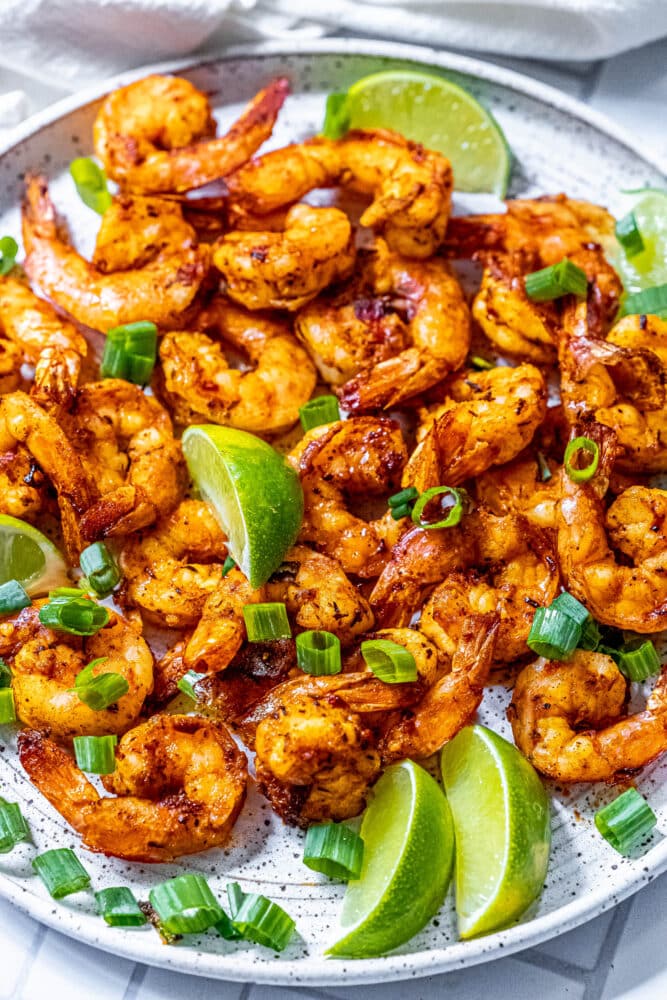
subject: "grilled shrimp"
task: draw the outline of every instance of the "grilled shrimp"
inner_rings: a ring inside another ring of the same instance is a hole
[[[577,650],[566,663],[539,659],[525,667],[517,678],[508,712],[517,746],[542,774],[562,782],[611,781],[623,773],[643,767],[667,751],[667,672],[663,671],[646,703],[645,710],[632,715],[626,715],[628,684],[611,657],[599,652]]]
[[[97,484],[101,498],[87,510],[81,520],[82,534],[90,540],[108,535],[124,534],[146,526],[175,507],[183,494],[186,483],[185,465],[179,443],[174,437],[170,417],[156,399],[145,395],[139,387],[120,379],[106,379],[100,382],[86,384],[79,389],[71,409],[61,417],[61,423],[91,480]]]
[[[388,559],[388,535],[397,528],[389,515],[373,520],[366,520],[349,510],[349,504],[387,496],[398,485],[407,457],[407,450],[398,424],[386,418],[358,417],[314,428],[308,432],[288,458],[299,474],[304,492],[305,508],[299,540],[310,543],[339,561],[346,573],[368,578],[378,576]]]
[[[49,730],[56,739],[67,741],[78,735],[98,735],[123,732],[135,723],[153,686],[153,655],[134,625],[114,612],[109,612],[109,623],[93,636],[81,638],[47,628],[39,622],[39,602],[0,622],[0,655],[9,661],[12,673],[12,684],[18,717],[27,726]],[[118,673],[127,680],[130,690],[108,709],[94,710],[80,700],[73,686],[77,675],[87,664],[100,657],[101,661],[93,670],[93,674]]]
[[[300,311],[296,320],[296,332],[307,347],[324,379],[336,386],[345,409],[358,412],[391,407],[429,388],[463,363],[470,344],[470,323],[468,310],[461,287],[446,262],[436,258],[426,261],[413,261],[389,251],[384,240],[376,240],[374,250],[362,253],[362,269],[348,284],[325,293]]]
[[[25,447],[15,444],[10,449],[0,453],[0,513],[32,522],[42,513],[49,510],[52,506],[48,480],[31,454]]]
[[[196,240],[193,228],[184,218],[182,204],[174,199],[125,194],[114,197],[101,219],[91,263],[100,273],[107,274],[141,268],[147,265],[159,255],[187,252]]]
[[[25,268],[30,278],[62,309],[82,324],[103,331],[121,324],[148,320],[165,327],[176,326],[183,313],[191,304],[209,268],[209,248],[195,245],[194,236],[189,245],[159,251],[143,266],[105,273],[82,257],[61,235],[55,209],[50,199],[46,179],[36,176],[27,178],[26,196],[23,206],[23,239],[27,254]]]
[[[116,771],[101,780],[113,797],[101,797],[67,752],[40,733],[28,730],[19,734],[19,758],[31,781],[79,834],[89,850],[134,861],[163,862],[225,844],[243,805],[247,786],[247,761],[222,724],[191,715],[155,716],[125,734],[116,748]]]
[[[460,643],[456,646],[450,661],[450,669],[438,677],[415,706],[401,714],[398,720],[392,722],[383,734],[380,746],[383,762],[388,762],[405,757],[425,758],[436,752],[473,718],[482,700],[484,689],[494,657],[494,646],[498,629],[498,618],[493,614],[473,614],[465,618],[461,632]]]
[[[544,419],[546,412],[546,385],[541,372],[532,365],[522,364],[515,368],[501,367],[481,372],[464,371],[450,378],[444,385],[445,402],[421,411],[420,443],[410,458],[404,473],[404,482],[422,490],[444,483],[455,486],[495,465],[501,465],[513,459],[531,440]]]
[[[292,335],[289,325],[280,319],[249,312],[219,296],[200,315],[196,324],[202,332],[174,332],[166,334],[160,345],[164,392],[178,422],[184,424],[206,420],[265,435],[277,434],[290,428],[298,419],[299,408],[310,398],[316,383],[315,370],[307,354]],[[247,370],[233,369],[227,359],[228,350],[244,353],[251,367]]]
[[[355,259],[353,231],[346,214],[334,207],[315,207],[305,204],[296,204],[287,213],[282,231],[230,232],[221,237],[213,247],[213,262],[222,275],[222,287],[230,298],[251,310],[274,308],[295,311],[315,297],[324,288],[347,277],[351,273]]]
[[[426,258],[431,256],[442,242],[449,217],[453,179],[450,162],[440,154],[426,149],[395,133],[383,130],[354,130],[338,141],[318,138],[271,152],[251,161],[227,179],[233,217],[247,214],[264,216],[299,200],[315,188],[341,186],[373,198],[372,203],[361,216],[361,224],[384,236],[392,250],[409,257]]]
[[[109,176],[124,188],[142,193],[182,193],[223,177],[244,164],[271,134],[278,113],[288,93],[288,82],[282,78],[275,80],[257,94],[225,135],[215,139],[216,126],[208,98],[189,81],[178,77],[154,74],[109,93],[97,115],[93,130],[95,150]]]
[[[495,515],[514,513],[522,515],[534,526],[552,531],[556,531],[560,496],[560,478],[556,464],[542,456],[542,467],[537,456],[529,452],[521,454],[512,461],[499,467],[491,468],[476,478],[474,489],[476,498]]]

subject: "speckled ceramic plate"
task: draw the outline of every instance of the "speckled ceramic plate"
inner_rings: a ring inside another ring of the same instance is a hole
[[[539,901],[520,923],[494,935],[468,942],[457,941],[451,895],[438,918],[404,947],[384,958],[354,962],[324,959],[323,950],[335,935],[342,889],[319,879],[301,865],[302,833],[283,827],[263,800],[252,793],[227,849],[211,851],[174,866],[132,865],[86,853],[69,827],[25,779],[17,760],[11,732],[1,732],[0,794],[20,802],[33,830],[35,846],[24,845],[0,857],[0,892],[41,921],[100,948],[147,963],[224,979],[315,985],[377,982],[425,975],[469,965],[525,948],[589,919],[642,886],[667,867],[667,841],[657,832],[647,853],[635,860],[621,858],[598,836],[592,820],[595,809],[614,794],[603,787],[553,789],[553,849],[547,884]],[[159,69],[179,71],[212,96],[221,122],[226,125],[256,90],[278,74],[289,76],[293,89],[270,144],[276,146],[314,134],[322,120],[325,94],[371,72],[396,66],[421,66],[454,77],[491,108],[503,127],[516,157],[510,193],[525,195],[561,191],[615,206],[618,189],[665,183],[659,167],[616,127],[566,96],[519,75],[477,61],[431,50],[367,41],[324,40],[286,49],[273,45],[238,50],[206,64],[170,64]],[[58,845],[75,848],[91,873],[95,888],[125,883],[143,899],[152,885],[181,871],[202,871],[219,892],[230,878],[278,900],[296,919],[299,935],[283,954],[225,941],[211,934],[165,948],[152,929],[110,930],[95,913],[92,894],[80,893],[56,905],[30,870],[33,853]],[[0,155],[0,232],[19,235],[18,214],[24,171],[39,169],[52,179],[54,199],[69,219],[79,248],[89,250],[97,218],[79,203],[65,170],[72,158],[92,151],[91,128],[100,97],[109,89],[144,74],[142,70],[65,101],[27,122],[15,144]],[[659,817],[659,828],[667,833],[667,762],[643,774],[640,785]],[[489,688],[480,713],[481,720],[507,736],[505,688]]]

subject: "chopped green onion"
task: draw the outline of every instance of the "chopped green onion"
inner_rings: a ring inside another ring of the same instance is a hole
[[[77,675],[75,679],[75,687],[83,687],[92,681],[96,675],[94,673],[95,669],[102,663],[107,661],[108,657],[98,657],[89,662]]]
[[[95,899],[99,913],[110,927],[134,927],[146,925],[147,920],[131,890],[125,886],[108,888],[95,892]]]
[[[296,638],[296,651],[297,663],[301,670],[308,674],[315,676],[338,674],[342,670],[341,655],[341,646],[339,638],[331,632],[320,630],[301,632]]]
[[[227,883],[226,888],[231,915],[233,919],[238,911],[246,895],[237,882]]]
[[[269,641],[291,637],[291,631],[285,605],[281,603],[261,603],[245,605],[243,609],[243,615],[246,627],[249,642],[258,642]]]
[[[631,258],[637,255],[643,251],[645,247],[644,242],[634,212],[631,211],[616,223],[615,230],[616,237],[623,247],[627,257]]]
[[[18,804],[8,802],[0,797],[0,853],[8,853],[20,842],[29,838],[30,830]]]
[[[42,624],[52,629],[80,636],[87,636],[95,634],[109,622],[109,614],[106,608],[100,606],[87,598],[63,596],[50,599],[48,603],[41,607],[39,613],[39,619]]]
[[[233,927],[246,939],[277,951],[282,951],[290,941],[295,929],[295,922],[280,906],[262,895],[252,894],[244,894],[240,905],[232,917]]]
[[[30,597],[20,583],[16,580],[9,580],[0,586],[0,615],[9,614],[30,606],[32,602]]]
[[[463,504],[464,490],[446,486],[439,486],[426,490],[415,503],[411,515],[413,522],[424,529],[452,528],[460,522],[463,512]],[[434,522],[423,520],[422,515],[427,505],[437,496],[450,494],[454,501],[445,518]]]
[[[550,301],[569,294],[584,298],[587,294],[588,282],[585,272],[566,257],[558,263],[527,275],[525,279],[525,290],[528,297],[535,301]]]
[[[349,130],[349,113],[347,109],[347,92],[332,92],[327,96],[324,122],[322,128],[322,135],[329,139],[335,140],[340,138]]]
[[[641,682],[659,672],[661,668],[660,658],[654,644],[651,640],[646,640],[635,648],[625,648],[611,653],[622,674],[632,682]]]
[[[579,436],[568,443],[565,451],[564,460],[565,472],[572,481],[578,483],[588,481],[594,476],[599,464],[599,448],[596,442],[585,436]],[[583,468],[576,468],[572,463],[574,456],[582,452],[592,456],[589,463]]]
[[[547,459],[541,451],[538,451],[537,455],[537,459],[541,480],[542,482],[546,482],[552,478],[552,473],[549,467]]]
[[[107,187],[107,181],[105,173],[92,158],[81,157],[72,161],[70,165],[70,174],[75,184],[78,195],[86,205],[102,216],[112,203],[112,199]]]
[[[419,491],[412,485],[403,489],[389,498],[388,503],[389,510],[393,519],[397,521],[406,516],[410,516],[414,502],[419,498]]]
[[[315,398],[309,401],[303,406],[299,408],[299,415],[303,430],[306,432],[315,427],[340,420],[340,413],[338,399],[334,396],[330,395],[326,395]]]
[[[153,888],[149,894],[149,900],[157,914],[160,922],[168,933],[177,934],[200,933],[215,925],[220,919],[221,909],[205,878],[200,874],[189,873],[168,880]]]
[[[393,520],[398,521],[405,517],[410,517],[412,512],[412,505],[408,503],[396,507],[390,508],[389,511]]]
[[[18,243],[10,236],[5,236],[0,238],[0,276],[4,276],[10,272],[14,266],[18,250]]]
[[[361,654],[368,667],[376,677],[386,683],[404,683],[416,681],[418,676],[416,664],[413,654],[403,646],[390,640],[382,639],[366,640],[361,643]]]
[[[0,658],[0,689],[6,688],[11,685],[12,675],[9,667],[4,659]]]
[[[64,597],[83,598],[88,598],[88,592],[81,587],[59,587],[52,590],[50,590],[48,595],[49,599]]]
[[[73,746],[78,767],[85,772],[103,775],[114,773],[116,767],[115,748],[118,737],[114,734],[99,736],[77,736],[73,738]]]
[[[582,633],[579,641],[578,648],[585,650],[595,651],[599,648],[602,638],[600,630],[594,619],[591,616],[582,627]]]
[[[235,927],[230,916],[221,908],[218,921],[214,925],[215,930],[226,940],[239,940],[243,937]]]
[[[662,316],[667,313],[667,284],[662,284],[625,297],[621,303],[620,317],[631,315],[655,315]]]
[[[116,704],[120,698],[127,694],[129,690],[129,684],[126,678],[116,672],[109,672],[96,675],[85,682],[79,683],[77,678],[74,689],[80,700],[94,711],[104,710]]]
[[[330,822],[311,826],[307,831],[304,849],[303,861],[306,866],[331,878],[346,881],[359,878],[363,864],[364,843],[360,836],[344,824]]]
[[[91,880],[90,876],[72,850],[68,848],[56,848],[45,852],[35,857],[32,862],[32,866],[43,882],[53,899],[59,899],[89,887]]]
[[[491,370],[495,368],[495,364],[480,356],[474,355],[470,359],[470,363],[476,370]]]
[[[108,596],[114,589],[120,581],[120,573],[114,559],[104,542],[98,541],[84,549],[80,557],[80,566],[92,590],[100,597]]]
[[[644,798],[635,788],[629,788],[610,803],[595,813],[595,823],[598,830],[604,838],[615,850],[624,855],[632,853],[657,824],[657,817]]]
[[[538,607],[535,612],[527,642],[528,647],[538,655],[551,660],[565,660],[570,657],[579,644],[582,632],[582,626],[565,612],[552,606],[550,607]]]
[[[157,358],[157,328],[154,323],[147,321],[140,321],[110,329],[107,334],[100,371],[102,377],[122,378],[135,384],[144,385],[149,381]]]
[[[558,610],[568,616],[580,626],[581,634],[578,643],[578,648],[586,650],[596,650],[600,644],[601,636],[598,626],[585,606],[565,590],[551,603],[550,608]]]
[[[181,677],[177,683],[177,688],[184,694],[194,701],[199,700],[195,690],[195,686],[203,679],[204,675],[193,670],[190,670]]]
[[[236,565],[235,561],[229,554],[223,563],[222,572],[223,579]]]
[[[0,689],[0,725],[10,724],[16,721],[16,711],[13,691],[10,686]]]

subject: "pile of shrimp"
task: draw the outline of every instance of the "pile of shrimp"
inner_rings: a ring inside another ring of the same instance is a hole
[[[564,662],[535,658],[527,643],[535,612],[566,591],[582,603],[601,627],[649,637],[667,628],[667,494],[651,485],[649,475],[667,471],[667,322],[655,316],[617,316],[622,284],[605,255],[615,222],[603,208],[559,195],[508,202],[499,214],[450,217],[453,174],[448,158],[388,131],[352,131],[339,140],[316,137],[256,156],[289,93],[285,79],[267,83],[225,135],[219,135],[209,99],[186,79],[155,74],[109,94],[94,121],[94,150],[114,188],[90,261],[78,252],[41,176],[27,176],[22,213],[24,259],[0,279],[0,512],[57,532],[74,580],[82,549],[103,540],[119,564],[121,579],[106,626],[90,637],[68,634],[41,623],[44,596],[0,621],[0,655],[10,667],[19,725],[19,757],[28,777],[92,850],[144,862],[165,861],[227,843],[252,780],[284,822],[299,826],[356,816],[385,765],[402,758],[427,759],[475,717],[490,685],[511,685],[510,721],[516,745],[544,776],[563,782],[619,780],[667,751],[667,673],[661,675],[641,712],[628,713],[630,684],[607,653],[581,649]],[[251,432],[284,451],[304,490],[304,513],[298,537],[270,579],[256,589],[234,563],[216,512],[192,490],[179,440],[184,427],[207,422]],[[141,321],[158,327],[157,361],[148,387],[100,375],[100,345],[108,329]],[[566,257],[586,272],[588,295],[537,303],[526,294],[525,276]],[[342,671],[313,677],[298,666],[294,637],[307,630],[328,630],[341,640]],[[103,778],[104,796],[74,763],[73,737],[116,733],[116,770]],[[381,638],[408,650],[417,668],[411,681],[386,683],[367,667],[361,645]],[[243,607],[260,602],[284,603],[293,637],[252,643],[246,633]],[[118,672],[129,687],[116,704],[97,712],[79,699],[75,678],[90,663],[92,673]],[[595,442],[599,460],[594,476],[573,478],[563,463],[567,442],[582,435]],[[341,418],[300,433],[299,409],[322,392],[338,399]],[[387,504],[392,495],[408,488],[413,496],[442,487],[418,517]],[[479,265],[481,283],[465,292],[458,275],[469,260]],[[302,199],[321,188],[338,190],[336,205],[316,206]],[[185,701],[177,685],[187,672],[196,700]],[[460,518],[440,527],[458,497]],[[347,208],[366,199],[360,219]]]

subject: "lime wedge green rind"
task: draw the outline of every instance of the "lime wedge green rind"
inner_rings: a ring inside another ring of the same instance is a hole
[[[505,197],[511,168],[511,151],[503,132],[493,115],[467,91],[449,79],[434,74],[408,70],[389,70],[365,77],[355,82],[349,89],[343,107],[339,98],[334,109],[329,107],[329,121],[335,111],[335,122],[343,122],[350,128],[388,128],[443,154],[452,162],[455,189],[466,192],[487,192]]]
[[[457,846],[456,863],[456,907],[460,937],[466,939],[501,929],[516,920],[538,896],[544,883],[548,862],[551,838],[549,800],[543,785],[532,766],[515,747],[487,728],[475,725],[463,728],[443,749],[441,756],[442,775],[453,818]]]
[[[214,509],[227,536],[230,553],[253,587],[262,586],[280,565],[286,552],[296,540],[303,516],[303,494],[298,476],[286,460],[267,443],[250,433],[217,425],[200,425],[187,428],[182,437],[183,450],[193,482],[202,496]]]
[[[64,558],[56,547],[45,535],[32,525],[8,515],[0,515],[0,585],[15,578],[22,585],[31,597],[40,596],[57,587],[69,584],[68,569]]]
[[[363,816],[360,835],[364,842],[364,860],[360,879],[348,882],[341,915],[341,936],[326,953],[336,957],[365,958],[383,954],[397,947],[419,932],[441,907],[451,878],[454,854],[454,835],[449,807],[440,787],[426,771],[410,760],[389,766],[374,788],[372,799]]]
[[[626,293],[631,294],[653,287],[667,283],[667,191],[653,188],[647,188],[624,192],[625,211],[633,211],[644,243],[644,250],[631,258],[627,257],[621,245],[615,240],[606,248],[612,263],[620,274]]]

